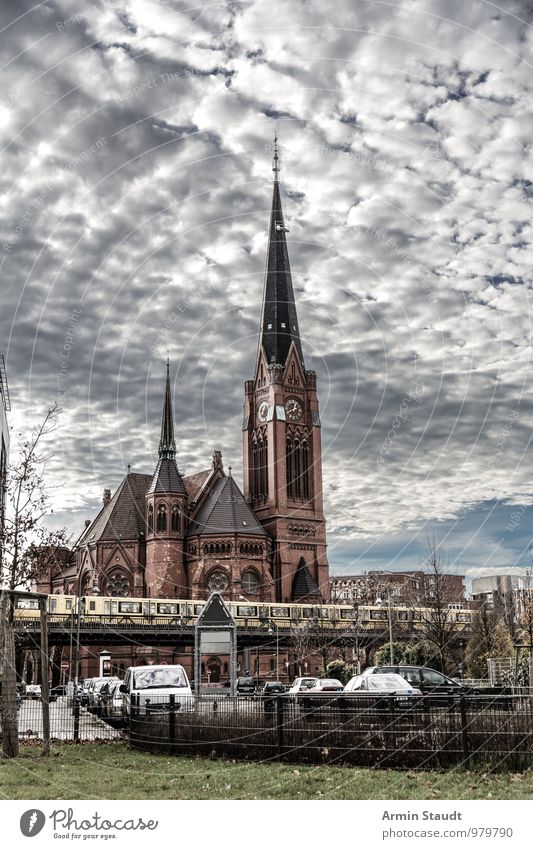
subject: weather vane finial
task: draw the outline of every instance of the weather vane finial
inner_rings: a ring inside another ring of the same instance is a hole
[[[274,143],[274,147],[273,164],[272,169],[274,173],[274,178],[276,182],[278,180],[279,168],[278,141],[277,133],[275,130]]]

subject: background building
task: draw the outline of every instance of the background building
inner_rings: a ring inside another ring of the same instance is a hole
[[[358,575],[330,576],[330,589],[331,601],[338,603],[374,604],[379,597],[385,600],[388,592],[393,603],[409,605],[431,603],[435,596],[436,575],[420,570],[393,572],[374,570]],[[464,605],[466,601],[465,594],[465,579],[463,575],[443,573],[438,578],[444,603],[452,605]]]

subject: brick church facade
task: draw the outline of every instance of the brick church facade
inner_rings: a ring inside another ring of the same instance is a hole
[[[224,466],[221,454],[215,451],[209,468],[187,476],[181,474],[177,465],[169,362],[167,364],[158,462],[153,474],[128,473],[113,495],[105,489],[101,511],[86,527],[68,560],[40,582],[38,589],[50,592],[132,597],[205,599],[215,589],[228,600],[307,602],[329,599],[328,566],[322,496],[321,433],[315,372],[306,370],[293,290],[279,182],[278,156],[276,147],[268,251],[257,359],[254,377],[245,382],[242,428],[244,461],[243,492]]]

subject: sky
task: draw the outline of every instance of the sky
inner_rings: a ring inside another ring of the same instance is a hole
[[[306,366],[316,370],[321,408],[325,507],[331,572],[351,574],[374,568],[419,568],[428,538],[439,538],[450,569],[472,575],[528,567],[533,512],[530,296],[533,102],[531,3],[525,2],[370,2],[366,0],[238,0],[191,5],[175,0],[52,0],[40,3],[3,0],[0,10],[1,45],[0,350],[5,354],[11,399],[12,459],[18,441],[57,398],[63,409],[47,471],[55,504],[51,523],[78,532],[100,507],[103,488],[115,489],[127,470],[151,473],[156,463],[166,356],[170,356],[180,468],[187,474],[208,467],[215,447],[240,483],[242,472],[241,422],[244,380],[253,377],[261,303],[272,176],[272,137],[279,134],[290,257]]]

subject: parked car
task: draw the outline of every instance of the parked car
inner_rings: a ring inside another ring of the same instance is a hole
[[[511,693],[510,687],[474,687],[466,685],[436,670],[426,667],[401,665],[395,666],[382,665],[368,668],[362,673],[364,677],[380,674],[398,674],[412,686],[418,688],[427,699],[429,704],[445,707],[452,705],[461,696],[467,696],[469,704],[477,709],[490,708],[507,710],[512,709],[513,703],[510,697]]]
[[[285,693],[285,687],[283,683],[278,681],[270,681],[265,683],[261,691],[262,696],[275,695]]]
[[[16,697],[16,702],[17,710],[20,710],[22,699],[20,692],[19,692],[17,688]]]
[[[317,679],[313,685],[306,690],[306,694],[311,695],[319,693],[341,692],[345,689],[343,685],[338,679]]]
[[[121,683],[119,678],[115,676],[111,677],[109,677],[98,679],[95,681],[90,689],[90,708],[97,716],[101,715],[101,706],[102,708],[101,698],[102,692],[107,690],[111,682],[116,682]]]
[[[344,688],[344,693],[350,694],[350,699],[340,700],[340,707],[344,708],[356,705],[358,697],[370,696],[378,699],[373,704],[373,708],[386,709],[392,706],[397,708],[422,707],[422,692],[417,688],[410,685],[402,676],[393,673],[383,674],[376,673],[365,676],[361,675],[354,676]],[[383,702],[379,701],[384,696]]]
[[[100,714],[101,717],[109,720],[115,718],[121,719],[122,715],[122,707],[123,695],[120,691],[120,687],[123,682],[119,680],[109,679],[101,688],[98,696],[99,700]],[[118,702],[120,709],[117,717],[114,717],[114,713],[113,708],[115,699],[115,706]]]
[[[253,695],[256,690],[256,683],[254,679],[250,677],[241,677],[237,679],[236,691],[237,695]]]
[[[115,682],[109,685],[109,689],[105,699],[105,704],[103,705],[104,715],[108,722],[112,724],[120,724],[123,718],[122,713],[122,707],[124,696],[120,689],[122,682]]]
[[[264,709],[267,713],[272,711],[276,708],[277,697],[285,692],[285,687],[282,682],[276,681],[271,681],[265,683],[261,691],[261,697],[264,705]]]
[[[31,684],[26,686],[25,690],[24,697],[28,699],[40,699],[42,692],[42,688],[40,684]]]
[[[132,701],[134,700],[141,714],[170,709],[170,695],[175,697],[175,709],[180,710],[194,710],[194,699],[185,669],[180,665],[153,665],[151,666],[128,667],[125,678],[119,689],[123,695],[122,710],[123,718],[128,719],[131,713]]]
[[[307,677],[299,677],[295,678],[289,690],[289,694],[297,694],[307,690],[315,684],[319,678],[306,676]]]
[[[58,697],[67,695],[67,685],[59,685],[51,689],[50,693],[51,697],[52,695],[58,698]]]

